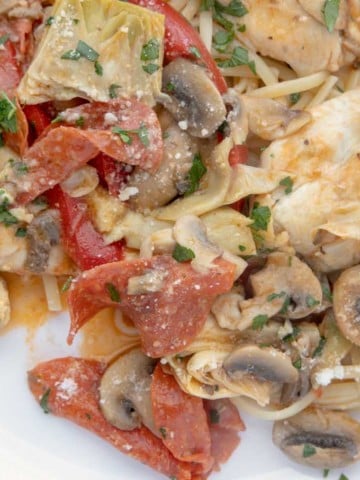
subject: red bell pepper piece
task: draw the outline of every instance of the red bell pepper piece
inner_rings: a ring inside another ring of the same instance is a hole
[[[168,63],[178,57],[187,57],[202,62],[210,72],[213,81],[221,94],[227,92],[227,85],[225,80],[210,53],[202,41],[198,33],[186,19],[169,5],[161,0],[129,0],[130,2],[165,15],[165,62]],[[200,59],[192,52],[196,51],[200,55]]]
[[[123,257],[123,242],[117,242],[107,245],[102,236],[94,227],[88,215],[86,203],[81,199],[71,197],[63,191],[59,185],[46,192],[46,196],[51,206],[59,210],[61,219],[63,243],[67,253],[81,270],[86,270],[103,264],[121,260]]]
[[[24,112],[29,124],[29,131],[30,135],[29,142],[30,145],[35,141],[50,124],[51,120],[50,116],[46,113],[40,105],[26,105],[22,108]]]

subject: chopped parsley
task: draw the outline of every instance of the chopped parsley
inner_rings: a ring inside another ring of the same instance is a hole
[[[301,93],[299,92],[295,92],[289,95],[290,105],[294,105],[299,101],[301,97]]]
[[[160,433],[162,438],[165,439],[167,435],[166,428],[164,427],[160,427],[159,430]]]
[[[101,64],[96,60],[94,64],[95,72],[97,75],[102,76],[103,74],[103,68]]]
[[[315,357],[321,356],[322,353],[325,345],[326,343],[326,338],[322,336],[320,339],[318,346],[317,346],[312,355],[312,358],[317,358]]]
[[[77,61],[81,58],[81,54],[76,49],[72,49],[65,52],[61,57],[61,59],[76,61]]]
[[[192,165],[187,175],[186,181],[188,186],[185,192],[185,196],[189,195],[193,193],[199,189],[200,181],[207,171],[207,169],[202,161],[201,155],[198,153],[193,156]]]
[[[293,185],[293,181],[291,177],[289,176],[285,177],[279,182],[279,185],[285,187],[285,189],[284,191],[286,195],[290,194],[292,191]]]
[[[284,302],[281,309],[278,313],[281,315],[283,315],[287,314],[289,306],[290,306],[291,298],[289,295],[286,295]]]
[[[225,52],[229,44],[233,41],[234,37],[234,32],[232,32],[221,30],[223,31],[219,31],[214,35],[213,39],[214,47],[217,51],[221,53]]]
[[[171,92],[175,91],[175,86],[172,82],[168,82],[165,87],[165,89],[166,91],[171,93]]]
[[[50,410],[48,404],[49,396],[51,392],[51,390],[52,389],[48,388],[43,395],[40,400],[40,405],[44,412],[46,414],[50,413]]]
[[[160,66],[156,64],[152,63],[148,63],[150,64],[143,65],[142,67],[145,72],[151,75],[152,74],[159,70]]]
[[[341,474],[339,478],[339,480],[349,480],[347,476],[343,474]]]
[[[120,294],[114,284],[110,283],[106,283],[105,286],[111,300],[114,302],[120,303],[121,301]]]
[[[9,211],[8,206],[8,201],[9,200],[5,199],[0,206],[0,223],[2,223],[7,227],[11,225],[14,225],[18,223],[18,219]]]
[[[262,206],[257,202],[255,202],[252,210],[250,215],[250,219],[254,221],[249,227],[254,231],[262,231],[260,230],[266,231],[271,217],[271,212],[269,206]]]
[[[297,369],[300,370],[302,365],[302,363],[301,358],[298,358],[297,360],[293,362],[293,366]]]
[[[246,30],[246,26],[247,25],[244,24],[240,25],[237,29],[240,33],[244,33]]]
[[[230,59],[222,60],[217,61],[218,66],[222,68],[232,68],[237,66],[244,65],[248,66],[253,73],[256,74],[256,69],[255,62],[249,60],[249,55],[247,50],[240,46],[238,46],[233,49]]]
[[[329,474],[330,470],[330,469],[327,468],[323,470],[323,478],[327,478]]]
[[[294,329],[293,330],[292,333],[289,334],[282,338],[282,341],[289,343],[294,342],[297,337],[300,333],[300,328],[296,326],[292,328]]]
[[[99,53],[97,52],[90,46],[86,43],[84,41],[80,40],[77,45],[76,50],[80,55],[82,57],[83,57],[92,62],[96,62],[97,61],[99,57]]]
[[[146,147],[150,146],[150,142],[148,132],[149,134],[147,127],[143,124],[142,123],[138,129],[128,130],[117,127],[116,126],[112,128],[112,132],[120,137],[121,140],[126,144],[130,144],[132,143],[132,139],[130,135],[130,134],[134,134],[137,135],[142,144]]]
[[[224,5],[216,0],[215,1],[214,6],[218,13],[224,13],[233,16],[237,17],[241,17],[247,14],[248,10],[242,2],[243,1],[237,0],[231,0],[229,4],[228,5]]]
[[[0,38],[0,46],[4,45],[9,39],[9,35],[7,34],[3,35]]]
[[[241,252],[244,252],[246,250],[246,246],[242,245],[239,245],[238,247]]]
[[[312,456],[316,454],[316,450],[314,446],[310,444],[306,443],[305,442],[303,449],[303,458],[307,458]]]
[[[340,0],[326,0],[322,9],[322,12],[327,30],[331,33],[334,30],[335,26],[338,16],[339,12]]]
[[[196,46],[192,45],[189,48],[189,53],[190,53],[195,57],[199,59],[201,58],[201,55],[199,50]]]
[[[46,26],[50,26],[50,25],[54,24],[55,20],[55,17],[53,16],[49,16],[45,23]]]
[[[218,410],[216,409],[210,409],[209,413],[210,423],[213,424],[218,424],[220,420],[220,415]]]
[[[71,286],[73,279],[73,277],[71,276],[69,276],[64,283],[61,288],[61,292],[63,293],[69,290]]]
[[[324,298],[330,302],[331,304],[333,300],[333,299],[331,291],[328,285],[323,284],[321,285]]]
[[[312,308],[320,304],[320,301],[316,300],[315,298],[310,295],[307,295],[305,301],[307,307]]]
[[[156,39],[150,39],[149,42],[144,45],[143,45],[140,57],[142,61],[150,61],[155,60],[159,58],[160,46],[159,41]]]
[[[85,123],[85,120],[83,116],[81,116],[75,121],[75,125],[79,127],[83,127]]]
[[[27,173],[28,173],[29,169],[27,164],[21,161],[15,162],[11,159],[9,159],[9,160],[14,171],[17,176],[21,176]],[[13,161],[10,162],[10,160],[11,160]]]
[[[17,124],[16,113],[17,109],[15,105],[4,92],[1,92],[0,103],[0,132],[16,133],[17,129]]]
[[[268,295],[267,300],[269,302],[273,301],[275,299],[284,297],[287,294],[283,291],[279,293],[273,293]]]
[[[172,258],[174,258],[177,262],[181,263],[189,261],[195,258],[195,254],[192,250],[177,243],[172,253]]]
[[[252,329],[255,330],[260,330],[265,326],[269,319],[268,315],[263,314],[259,314],[253,318],[252,325]]]
[[[21,227],[17,228],[17,229],[15,233],[15,236],[19,238],[23,238],[26,237],[27,233],[27,228],[25,227]]]
[[[109,88],[109,97],[112,99],[114,99],[118,97],[118,95],[117,90],[122,87],[121,86],[117,84],[111,84]]]

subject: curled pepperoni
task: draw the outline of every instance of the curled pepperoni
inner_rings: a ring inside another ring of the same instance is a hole
[[[181,390],[174,377],[171,375],[164,373],[160,364],[158,364],[153,374],[153,378],[151,386],[151,397],[155,424],[162,436],[163,441],[166,446],[176,458],[183,461],[199,463],[203,465],[203,473],[210,471],[214,463],[211,454],[211,440],[207,417],[203,404],[203,400],[199,398],[191,396]]]
[[[111,444],[120,451],[146,464],[167,476],[181,480],[195,480],[191,473],[191,466],[174,458],[159,438],[155,437],[147,428],[143,427],[130,431],[123,431],[109,424],[103,415],[99,407],[99,387],[101,378],[106,366],[98,361],[69,357],[51,360],[40,364],[28,373],[28,380],[30,389],[35,398],[45,410],[57,416],[66,418],[96,434]]]
[[[78,330],[101,309],[110,306],[117,306],[132,320],[139,331],[144,351],[150,356],[158,357],[182,351],[192,342],[203,326],[211,307],[214,297],[229,290],[233,286],[235,268],[233,264],[221,259],[216,260],[216,266],[205,273],[196,272],[189,263],[178,263],[169,255],[159,255],[148,260],[142,259],[134,259],[102,265],[85,272],[78,277],[70,290],[68,299],[71,318],[71,327],[68,339],[70,343]],[[141,289],[141,280],[153,282],[149,290]],[[129,281],[136,288],[129,292]]]
[[[19,192],[16,199],[20,203],[26,203],[32,200],[49,188],[64,180],[75,170],[79,168],[95,157],[101,152],[120,162],[138,166],[154,173],[161,163],[163,150],[161,129],[156,115],[151,108],[135,100],[118,99],[108,103],[95,102],[81,105],[63,112],[63,118],[68,120],[73,126],[67,125],[62,122],[51,126],[43,134],[28,150],[23,159],[28,168],[27,173],[14,181]]]

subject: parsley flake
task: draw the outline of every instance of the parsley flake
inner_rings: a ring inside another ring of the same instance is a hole
[[[151,75],[152,74],[159,70],[160,66],[153,63],[148,63],[150,64],[143,65],[142,67],[145,72]]]
[[[48,388],[43,395],[40,400],[40,405],[44,412],[46,414],[50,413],[50,410],[48,404],[49,396],[51,392],[51,390],[52,389]]]
[[[349,480],[347,476],[343,474],[341,474],[339,478],[339,480]]]
[[[143,45],[140,57],[142,61],[150,61],[155,60],[159,58],[160,46],[159,41],[154,38],[149,40],[149,42],[144,45]]]
[[[25,227],[21,227],[17,228],[17,229],[15,233],[15,236],[19,238],[23,238],[26,237],[27,233],[27,228]]]
[[[209,413],[210,423],[213,424],[218,424],[220,420],[220,415],[218,410],[216,409],[210,409]]]
[[[70,289],[73,279],[73,277],[71,276],[69,276],[64,283],[61,288],[61,292],[64,293]]]
[[[165,87],[165,89],[166,91],[171,93],[171,92],[175,91],[175,86],[172,82],[168,82]]]
[[[55,20],[55,17],[53,16],[49,16],[45,23],[46,26],[50,26],[50,25],[54,24]]]
[[[291,177],[289,176],[285,177],[279,182],[279,185],[285,187],[285,189],[284,191],[286,195],[290,194],[292,191],[293,185],[293,181]]]
[[[246,250],[246,246],[242,245],[239,245],[238,247],[241,252],[244,252]]]
[[[207,171],[207,169],[202,161],[201,155],[198,153],[193,156],[192,165],[187,175],[186,180],[188,184],[187,190],[185,192],[185,196],[189,195],[193,193],[199,189],[200,181]]]
[[[181,263],[189,261],[195,258],[195,254],[192,250],[177,243],[172,253],[172,258],[174,258],[177,262]]]
[[[282,341],[289,343],[291,343],[296,340],[297,336],[299,335],[301,330],[300,329],[299,327],[295,326],[293,329],[292,333],[289,334],[282,338]]]
[[[273,293],[268,295],[267,300],[269,302],[273,301],[275,299],[284,297],[287,294],[283,291],[279,293]]]
[[[330,470],[330,469],[327,468],[323,470],[323,478],[327,478],[329,474]]]
[[[315,298],[310,295],[307,295],[305,301],[307,307],[312,308],[320,304],[320,301],[316,300]]]
[[[301,358],[298,358],[297,360],[293,362],[293,366],[297,369],[300,370],[302,365],[302,363]]]
[[[3,91],[0,98],[0,132],[4,132],[15,133],[17,132],[17,124],[16,113],[17,109],[15,104],[9,98]]]
[[[192,45],[189,48],[189,53],[193,55],[195,57],[199,59],[201,58],[201,55],[199,50],[196,46]]]
[[[312,358],[317,358],[315,357],[321,356],[322,353],[325,345],[326,343],[326,339],[325,337],[321,337],[318,345],[314,351],[312,355]]]
[[[267,206],[262,206],[257,202],[255,202],[253,208],[251,212],[250,217],[254,222],[249,227],[254,231],[262,231],[260,230],[266,231],[271,217],[271,209]]]
[[[114,302],[120,303],[121,301],[120,294],[114,284],[110,283],[106,283],[105,286],[111,300]]]
[[[324,298],[330,302],[331,304],[333,300],[333,299],[331,291],[328,285],[323,284],[321,285]]]
[[[295,92],[289,95],[290,105],[294,105],[299,101],[301,97],[301,93],[299,92]]]
[[[224,31],[219,31],[214,35],[213,39],[214,43],[214,47],[217,51],[221,53],[225,52],[228,46],[232,41],[234,38],[234,32]]]
[[[9,39],[9,35],[7,34],[3,35],[0,38],[0,46],[4,45]]]
[[[81,54],[76,49],[72,49],[65,52],[61,57],[61,59],[76,61],[77,61],[81,58]]]
[[[2,223],[7,227],[11,225],[14,225],[18,223],[18,219],[8,210],[8,200],[4,200],[2,204],[0,206],[0,223]]]
[[[163,439],[165,439],[167,435],[166,429],[165,427],[161,427],[160,426],[159,431]]]
[[[122,87],[121,86],[117,84],[111,84],[109,88],[109,97],[112,99],[114,99],[118,97],[118,95],[117,90]]]
[[[310,444],[306,443],[305,442],[303,449],[303,458],[307,458],[312,456],[316,454],[316,450],[314,446]]]
[[[90,46],[86,43],[84,41],[80,40],[77,45],[76,50],[80,55],[82,57],[83,57],[92,62],[96,62],[99,57],[99,54]]]
[[[149,135],[148,128],[143,124],[141,124],[140,128],[134,132],[138,134],[139,139],[144,146],[147,147],[150,145]]]
[[[131,144],[132,142],[132,140],[129,134],[129,131],[122,129],[119,127],[113,127],[112,130],[112,132],[118,135],[122,141],[123,142],[126,144]]]
[[[215,1],[215,8],[216,8],[218,12],[224,13],[229,15],[237,17],[241,17],[247,14],[248,10],[242,2],[243,1],[237,0],[231,0],[229,4],[227,5],[226,6],[217,1]]]
[[[218,66],[222,68],[231,68],[242,65],[247,65],[254,74],[256,74],[256,67],[254,61],[250,61],[249,58],[248,52],[245,48],[238,46],[233,49],[230,59],[217,61]]]
[[[95,61],[94,65],[95,73],[99,76],[103,76],[103,68],[101,64],[97,61]]]
[[[261,314],[254,317],[252,323],[252,329],[255,330],[261,330],[266,324],[269,319],[268,315]]]
[[[85,120],[83,116],[81,116],[75,121],[75,125],[79,127],[83,127],[85,123]]]
[[[339,12],[340,0],[326,0],[322,9],[322,11],[325,23],[327,29],[330,33],[333,32],[338,16]]]

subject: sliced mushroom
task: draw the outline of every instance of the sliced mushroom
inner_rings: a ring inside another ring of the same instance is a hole
[[[288,456],[296,462],[318,468],[340,468],[360,459],[360,423],[351,418],[348,414],[314,407],[310,407],[297,415],[282,421],[275,422],[273,430],[273,442]]]
[[[357,345],[360,345],[360,265],[357,265],[342,272],[334,285],[333,294],[333,305],[336,323],[344,336],[349,340]]]
[[[285,253],[276,252],[269,255],[265,268],[251,276],[250,279],[255,297],[265,296],[267,302],[277,302],[281,299],[281,305],[280,314],[293,319],[303,318],[313,312],[321,306],[323,293],[320,282],[308,265],[295,256],[292,256]]]
[[[217,89],[205,70],[201,67],[186,59],[179,57],[167,65],[163,70],[162,89],[168,95],[162,95],[158,100],[174,117],[179,123],[180,128],[188,130],[191,135],[195,137],[206,138],[212,135],[224,121],[226,117],[226,109],[221,96]]]
[[[255,345],[245,345],[237,348],[224,360],[224,369],[228,376],[233,379],[240,379],[245,375],[249,375],[261,380],[280,383],[293,383],[297,381],[298,377],[298,370],[292,365],[291,358],[282,352],[272,347],[261,348]]]
[[[164,154],[161,166],[156,173],[152,175],[138,168],[130,175],[127,184],[128,187],[134,187],[138,189],[138,193],[129,199],[128,205],[138,210],[142,211],[149,210],[166,205],[180,193],[184,193],[181,189],[181,185],[185,183],[186,177],[191,167],[193,158],[197,150],[197,146],[187,133],[183,131],[176,125],[173,124],[164,131]]]
[[[58,215],[55,210],[46,210],[38,215],[30,224],[27,230],[27,238],[29,248],[25,266],[26,268],[35,273],[40,273],[44,272],[47,266],[51,249],[51,247],[58,245],[60,241],[60,230],[59,226]]]
[[[310,121],[312,117],[310,113],[302,110],[296,110],[290,109],[279,102],[275,101],[271,99],[248,96],[244,96],[243,99],[248,117],[250,131],[264,140],[274,140],[294,133]]]
[[[140,349],[134,349],[122,356],[107,368],[102,378],[100,386],[100,407],[106,419],[113,425],[122,430],[133,430],[143,424],[155,434],[159,435],[154,423],[150,393],[151,377],[154,367],[154,361],[142,353]]]

